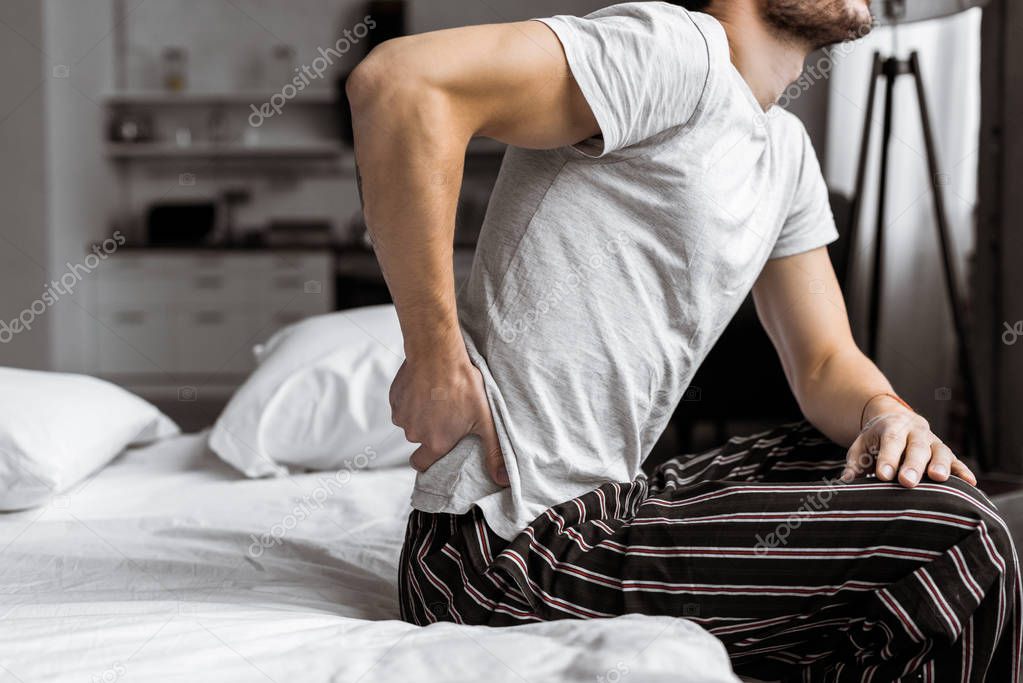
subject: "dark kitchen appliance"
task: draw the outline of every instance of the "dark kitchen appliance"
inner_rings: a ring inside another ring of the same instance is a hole
[[[151,205],[147,213],[146,222],[146,243],[151,246],[194,246],[207,243],[216,230],[217,208],[215,202],[170,202]]]

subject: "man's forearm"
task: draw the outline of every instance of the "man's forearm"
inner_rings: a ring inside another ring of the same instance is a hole
[[[410,357],[422,353],[456,352],[461,344],[455,301],[452,250],[456,208],[462,175],[467,136],[460,134],[446,114],[443,101],[413,79],[392,86],[356,81],[350,85],[357,158],[365,217],[380,265],[396,306],[406,342],[406,352]]]
[[[798,392],[801,409],[809,421],[835,442],[847,446],[851,445],[862,427],[860,420],[868,421],[872,417],[883,412],[898,412],[907,410],[901,403],[882,394],[894,393],[890,383],[873,362],[854,346],[833,353],[804,381]]]
[[[409,460],[415,468],[423,472],[470,434],[480,438],[489,475],[499,486],[508,486],[508,475],[480,371],[471,362],[460,331],[456,305],[452,255],[456,208],[462,180],[464,157],[472,129],[448,97],[416,73],[409,60],[377,56],[364,62],[348,81],[348,93],[352,106],[357,162],[365,218],[379,262],[396,307],[403,334],[406,359],[392,383],[390,395],[393,423],[402,428],[408,441],[419,445]]]

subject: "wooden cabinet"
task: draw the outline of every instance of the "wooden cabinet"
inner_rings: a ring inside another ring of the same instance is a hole
[[[265,341],[280,328],[305,318],[334,311],[334,259],[330,252],[304,251],[172,251],[129,249],[114,254],[97,272],[93,309],[97,318],[96,372],[102,376],[154,385],[180,386],[191,379],[224,385],[237,384],[254,366],[252,347]]]

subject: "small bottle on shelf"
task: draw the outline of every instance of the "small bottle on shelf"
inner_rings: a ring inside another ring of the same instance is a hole
[[[166,47],[163,52],[163,83],[166,90],[173,92],[180,92],[186,89],[187,83],[187,53],[183,48],[177,47]]]

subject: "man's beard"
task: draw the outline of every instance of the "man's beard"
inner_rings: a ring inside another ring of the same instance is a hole
[[[841,42],[858,39],[869,33],[872,27],[872,19],[868,12],[859,12],[845,0],[818,0],[810,3],[805,0],[764,0],[764,18],[770,26],[787,38],[817,49]]]

